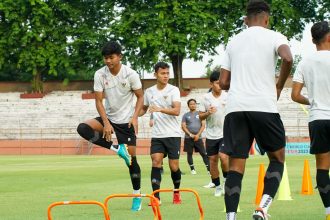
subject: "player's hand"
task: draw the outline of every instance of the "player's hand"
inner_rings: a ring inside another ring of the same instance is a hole
[[[138,118],[136,117],[132,117],[129,122],[128,127],[131,128],[132,124],[135,132],[135,135],[139,134],[138,133]]]
[[[103,135],[102,137],[106,139],[106,141],[110,142],[111,140],[111,135],[114,131],[114,130],[110,123],[108,122],[109,123],[105,123],[104,126],[103,131]]]
[[[282,92],[282,89],[278,89],[277,87],[276,91],[277,89],[277,100],[279,100],[281,92]]]
[[[208,111],[210,114],[214,114],[217,110],[217,108],[213,106],[210,106],[208,110]]]
[[[160,112],[162,108],[155,105],[151,105],[149,108],[149,112],[151,113],[156,112]]]
[[[152,119],[150,119],[149,124],[150,127],[153,127],[154,123],[154,120]]]
[[[195,134],[197,135],[194,135],[194,138],[193,138],[195,142],[199,140],[199,135]]]

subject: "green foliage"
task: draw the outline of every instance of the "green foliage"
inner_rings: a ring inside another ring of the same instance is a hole
[[[125,54],[124,61],[128,61],[138,71],[150,71],[152,66],[160,59],[170,61],[174,69],[176,85],[181,86],[180,82],[182,77],[182,63],[184,59],[201,60],[205,53],[212,55],[216,54],[215,48],[222,43],[226,43],[231,36],[244,28],[243,21],[245,10],[246,1],[228,0],[223,1],[215,0],[141,0],[111,1],[97,0],[92,1],[38,0],[1,0],[0,8],[0,80],[18,80],[39,81],[35,86],[34,90],[42,90],[41,81],[52,79],[91,79],[94,73],[102,64],[100,49],[103,44],[110,39],[117,39],[123,44]],[[281,32],[291,38],[295,37],[299,39],[306,23],[312,21],[330,17],[329,9],[330,5],[329,0],[268,0],[272,7],[272,28]]]
[[[293,60],[293,64],[292,69],[290,75],[293,76],[298,65],[302,58],[301,55],[295,55]],[[280,60],[279,58],[276,66],[276,75],[279,75],[280,73],[281,62],[281,58]]]
[[[320,0],[270,0],[267,2],[271,3],[272,11],[271,10],[272,16],[271,20],[272,28],[282,33],[289,38],[293,38],[294,37],[298,39],[302,38],[302,33],[307,23],[312,22],[317,18],[317,10]]]
[[[94,69],[99,65],[101,60],[99,53],[100,44],[104,43],[108,34],[104,28],[109,22],[112,17],[110,12],[113,7],[113,2],[97,1],[64,1],[52,0],[48,1],[38,0],[23,1],[23,0],[14,1],[8,0],[0,1],[0,70],[8,68],[7,59],[11,62],[10,67],[33,76],[32,83],[32,87],[33,91],[42,91],[42,87],[41,80],[48,77],[48,75],[57,77],[59,73],[65,73],[64,78],[79,72]]]
[[[125,47],[129,62],[138,70],[150,70],[152,66],[157,60],[166,58],[171,60],[175,74],[182,74],[182,60],[188,58],[196,60],[201,60],[205,52],[214,55],[216,54],[215,47],[223,43],[226,43],[231,36],[244,28],[243,23],[245,12],[246,1],[228,0],[224,1],[212,0],[175,0],[171,1],[165,0],[138,0],[134,1],[119,1],[117,14],[118,20],[111,28],[115,36],[120,39],[121,42]],[[320,0],[270,0],[272,8],[272,28],[281,32],[290,38],[295,37],[299,38],[306,23],[314,20],[317,16],[322,17],[321,12],[318,14],[316,10]]]
[[[329,20],[330,18],[330,1],[328,0],[318,0],[318,6],[319,4],[318,9],[319,9],[318,14],[318,19],[322,20],[325,19]]]
[[[123,8],[119,12],[120,20],[112,27],[115,34],[120,38],[130,57],[130,61],[134,63],[142,63],[138,67],[150,68],[159,57],[169,57],[174,54],[178,54],[182,55],[186,58],[191,58],[196,60],[201,59],[204,52],[207,51],[214,55],[217,52],[213,48],[220,43],[227,40],[230,35],[234,32],[233,26],[237,26],[242,24],[241,16],[231,12],[231,8],[243,7],[238,1],[229,2],[223,1],[195,1],[191,0],[177,1],[163,1],[141,0],[126,2],[119,5]],[[142,58],[152,56],[152,60]],[[223,15],[228,19],[224,22]]]
[[[166,58],[171,60],[174,70],[175,75],[182,74],[182,63],[183,59],[188,58],[198,60],[202,59],[204,53],[216,54],[215,47],[221,43],[226,42],[231,35],[237,31],[237,27],[242,25],[243,21],[240,14],[234,13],[235,9],[244,7],[244,3],[239,1],[195,0],[169,1],[137,0],[139,1],[122,1],[119,4],[118,16],[120,19],[112,27],[112,31],[120,40],[125,47],[128,59],[137,70],[145,69],[150,70],[157,60]]]
[[[212,72],[215,71],[220,71],[220,67],[221,69],[220,65],[217,65],[213,68],[210,67],[212,66],[207,66],[206,73],[205,72],[202,76],[201,74],[201,78],[209,78]]]

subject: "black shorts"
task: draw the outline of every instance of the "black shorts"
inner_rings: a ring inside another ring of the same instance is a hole
[[[169,137],[167,138],[152,138],[151,141],[151,146],[150,153],[151,155],[157,153],[163,153],[165,158],[168,154],[168,158],[171,159],[179,159],[180,155],[180,151],[181,139],[180,137]]]
[[[225,153],[224,150],[224,143],[223,138],[219,138],[221,139],[206,139],[206,151],[208,156],[211,156],[216,155],[220,152]]]
[[[129,129],[128,124],[129,123],[119,124],[113,123],[108,119],[110,123],[114,129],[115,134],[118,142],[118,144],[126,144],[129,146],[136,146],[136,137],[134,129],[134,128],[132,125]],[[103,121],[101,117],[94,118],[104,126]]]
[[[224,123],[224,141],[225,145],[224,147],[229,156],[236,158],[248,158],[250,149],[254,138],[255,138],[258,145],[267,152],[274,152],[284,147],[286,143],[285,138],[285,132],[284,127],[279,114],[277,113],[256,112],[250,111],[246,111],[244,112],[233,112],[226,115]]]
[[[309,122],[309,131],[311,144],[310,153],[313,154],[317,154],[326,153],[330,151],[330,120],[315,120],[311,122]]]
[[[202,139],[198,139],[198,141],[194,141],[193,138],[185,138],[184,141],[184,150],[182,151],[189,153],[193,153],[194,149],[196,151],[194,152],[199,152],[203,154],[204,152],[204,154],[206,153],[205,151],[204,144]]]

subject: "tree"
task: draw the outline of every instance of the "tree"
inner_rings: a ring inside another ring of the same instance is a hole
[[[175,81],[177,86],[182,87],[182,63],[184,59],[188,58],[196,60],[201,60],[205,51],[211,55],[216,54],[215,47],[223,43],[226,43],[231,36],[243,29],[243,17],[245,13],[245,9],[246,1],[228,0],[224,1],[214,0],[136,0],[134,1],[117,1],[117,20],[110,28],[115,37],[119,39],[125,48],[128,59],[137,70],[150,70],[152,65],[160,58],[170,60],[174,69]],[[272,28],[281,31],[290,38],[300,36],[306,22],[310,22],[318,15],[316,11],[319,0],[272,0]]]
[[[58,75],[59,71],[69,74],[73,74],[77,71],[95,67],[96,60],[100,62],[99,45],[104,42],[108,34],[104,27],[109,24],[114,1],[93,1],[93,4],[87,1],[32,0],[26,1],[21,0],[17,1],[3,0],[0,3],[0,69],[12,62],[12,67],[33,75],[32,84],[32,92],[42,92],[42,78],[48,75]]]
[[[214,71],[218,71],[220,72],[221,67],[220,65],[216,65],[214,68],[210,68],[212,67],[210,66],[205,67],[207,68],[205,73],[199,77],[203,78],[209,78],[212,72]]]
[[[119,19],[111,28],[115,36],[119,38],[125,49],[129,60],[136,69],[141,69],[150,70],[151,68],[159,58],[169,60],[172,64],[174,72],[176,85],[182,89],[182,63],[184,59],[189,58],[196,60],[201,59],[204,53],[216,54],[214,48],[222,42],[227,41],[229,36],[231,36],[242,23],[239,15],[235,13],[230,13],[232,8],[243,8],[243,2],[236,1],[200,0],[172,0],[174,1],[164,0],[157,1],[149,0],[139,0],[135,1],[120,1],[119,5],[118,15]]]

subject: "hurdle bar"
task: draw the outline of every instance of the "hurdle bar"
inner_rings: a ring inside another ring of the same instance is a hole
[[[146,197],[150,198],[152,210],[154,214],[154,220],[162,220],[161,213],[159,207],[157,197],[156,199],[153,195],[147,194],[112,194],[105,198],[104,205],[107,210],[109,200],[115,198],[125,198],[130,197],[128,198],[135,197]],[[154,206],[154,203],[151,201],[155,201],[156,202]]]
[[[84,204],[92,205],[96,205],[100,206],[103,210],[104,216],[106,220],[110,220],[110,216],[108,211],[104,204],[103,204],[100,202],[91,200],[88,200],[84,201],[67,201],[55,202],[49,205],[48,210],[48,220],[52,220],[51,212],[52,208],[56,206],[71,205],[86,205]]]
[[[203,220],[204,218],[204,212],[202,207],[200,198],[197,192],[197,191],[187,188],[183,188],[181,189],[160,189],[153,191],[151,195],[154,196],[155,193],[166,192],[177,192],[175,191],[184,192],[190,192],[194,194],[196,198],[197,203],[199,210],[200,216],[199,220]]]

